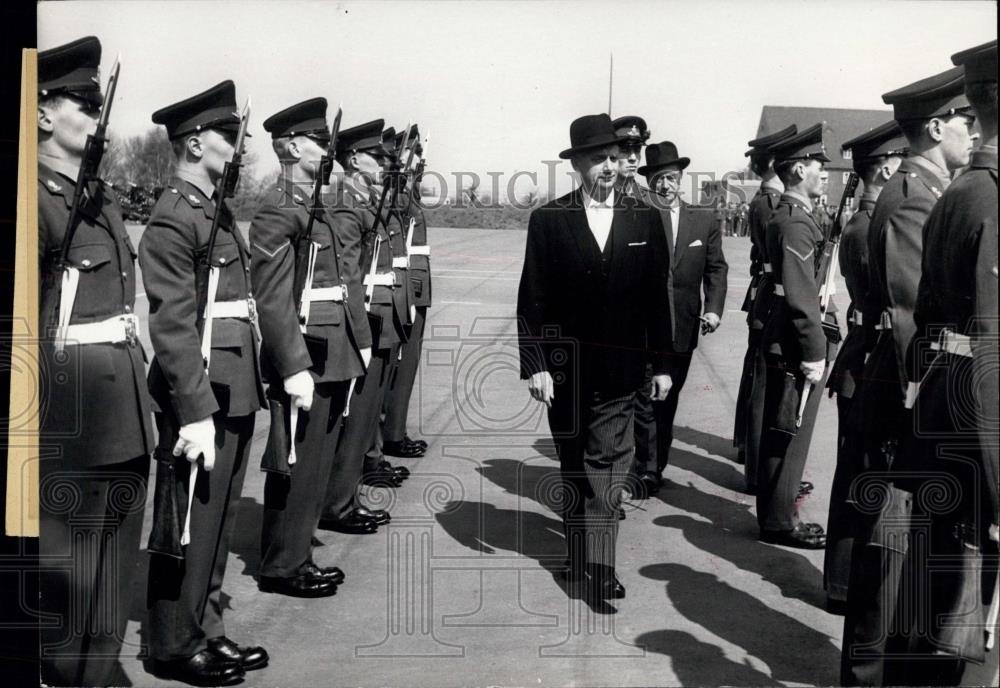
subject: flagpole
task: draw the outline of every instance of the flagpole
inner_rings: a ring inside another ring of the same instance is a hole
[[[611,116],[612,108],[613,79],[613,52],[610,53],[609,76],[609,83],[608,106],[608,115]]]

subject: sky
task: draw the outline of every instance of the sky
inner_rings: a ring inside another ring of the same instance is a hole
[[[996,38],[997,4],[991,1],[844,0],[836,2],[794,0],[543,1],[378,0],[365,2],[185,0],[148,2],[137,0],[41,1],[38,11],[38,47],[44,50],[92,33],[103,43],[102,75],[120,52],[123,66],[111,124],[117,135],[137,135],[152,127],[151,112],[230,78],[236,83],[238,100],[252,96],[251,147],[258,157],[258,175],[278,168],[262,123],[270,114],[317,95],[344,107],[344,128],[380,117],[400,130],[412,119],[427,136],[428,167],[454,183],[456,172],[475,172],[490,186],[487,174],[501,175],[501,194],[517,171],[534,173],[543,192],[552,176],[558,189],[568,189],[568,165],[554,166],[559,152],[569,146],[569,123],[578,116],[608,111],[610,54],[615,56],[611,116],[638,114],[646,119],[654,142],[671,139],[692,162],[690,170],[721,174],[744,167],[746,141],[754,137],[763,105],[884,109],[880,94],[949,68],[952,53]],[[514,182],[519,192],[532,183],[523,173]]]

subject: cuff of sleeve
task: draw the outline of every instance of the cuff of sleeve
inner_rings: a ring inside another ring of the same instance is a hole
[[[173,395],[172,402],[180,425],[185,425],[199,421],[212,415],[220,409],[213,393],[209,389],[208,393],[197,393],[189,395]]]
[[[283,380],[299,372],[310,369],[312,365],[312,360],[305,345],[304,340],[300,340],[300,346],[295,347],[297,350],[291,355],[282,357],[281,360],[275,361],[275,369]]]

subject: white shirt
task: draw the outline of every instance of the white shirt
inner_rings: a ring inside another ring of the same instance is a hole
[[[610,233],[614,215],[615,190],[612,190],[603,202],[598,202],[591,197],[581,188],[588,225],[599,247],[603,251]]]
[[[678,200],[674,205],[669,208],[672,229],[671,236],[672,240],[671,253],[672,256],[676,248],[679,224],[679,219],[680,203]]]

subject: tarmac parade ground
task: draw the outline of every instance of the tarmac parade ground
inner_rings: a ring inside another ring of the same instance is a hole
[[[250,464],[238,509],[224,588],[227,635],[241,644],[261,644],[271,653],[270,667],[247,675],[247,686],[684,685],[832,685],[838,682],[842,619],[823,610],[822,551],[798,551],[758,542],[754,498],[743,493],[742,467],[733,461],[732,424],[747,331],[739,308],[748,283],[749,239],[725,238],[724,248],[730,267],[727,309],[719,331],[701,339],[681,400],[666,487],[649,501],[627,503],[618,546],[618,571],[628,597],[598,611],[566,595],[555,570],[565,557],[561,522],[551,507],[558,496],[558,468],[541,404],[532,401],[518,371],[514,314],[525,236],[523,231],[431,229],[433,297],[421,366],[410,409],[409,434],[430,442],[425,458],[391,461],[408,466],[413,474],[398,491],[365,488],[368,505],[391,510],[392,522],[371,536],[318,532],[317,563],[342,567],[347,579],[333,598],[305,600],[258,592],[256,581],[264,475],[258,468],[269,425],[267,411],[258,414]],[[805,475],[817,487],[801,506],[804,519],[825,524],[835,461],[836,401],[824,397]],[[143,671],[142,647],[147,559],[134,574],[133,608],[121,661],[134,686],[169,685]],[[137,302],[147,352],[152,353],[145,324],[149,306],[141,295]],[[153,511],[149,499],[142,542],[147,540]],[[836,301],[846,309],[846,291],[840,279]],[[143,228],[131,227],[136,242]]]

